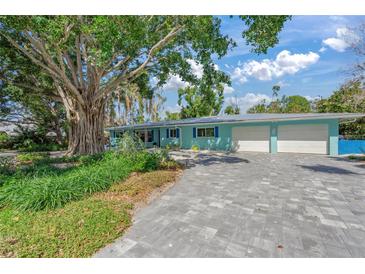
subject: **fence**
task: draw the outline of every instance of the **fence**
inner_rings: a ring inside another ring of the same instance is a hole
[[[365,154],[365,140],[357,139],[359,140],[347,139],[340,139],[338,145],[338,152],[340,155],[345,154]]]

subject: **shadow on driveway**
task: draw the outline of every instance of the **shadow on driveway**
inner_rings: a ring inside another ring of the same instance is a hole
[[[337,167],[323,165],[317,164],[319,165],[304,166],[306,165],[298,165],[298,166],[312,171],[325,173],[336,174],[358,174],[358,173],[345,169]]]
[[[211,155],[201,154],[192,161],[190,163],[188,167],[191,167],[197,165],[202,165],[207,166],[224,163],[232,164],[241,163],[250,163],[250,161],[244,158],[226,155]]]

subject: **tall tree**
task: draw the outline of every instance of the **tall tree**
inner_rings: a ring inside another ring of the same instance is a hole
[[[59,144],[63,142],[63,133],[66,129],[65,116],[64,108],[58,97],[55,94],[52,79],[39,68],[30,62],[27,58],[12,51],[7,42],[0,36],[0,103],[3,102],[0,112],[0,120],[20,126],[30,125],[37,130],[38,133],[45,136],[50,131],[56,133],[56,140]]]
[[[365,109],[365,90],[361,81],[357,80],[353,81],[350,81],[344,84],[337,90],[327,99],[322,99],[317,101],[317,105],[316,107],[318,112],[334,112],[332,113],[340,112],[359,113],[363,113]],[[340,133],[344,135],[358,135],[365,136],[365,119],[363,118],[355,121],[340,124]]]
[[[246,112],[251,113],[306,113],[311,111],[310,102],[304,97],[297,95],[291,96],[284,96],[280,99],[275,99],[277,100],[267,103],[264,101],[252,107]]]
[[[144,74],[158,79],[158,85],[164,84],[170,75],[179,75],[183,80],[195,84],[197,81],[187,60],[194,59],[204,67],[204,74],[211,72],[214,67],[212,56],[222,57],[235,45],[234,41],[220,32],[220,19],[212,16],[17,16],[0,16],[0,34],[8,43],[7,49],[13,51],[16,56],[20,54],[42,70],[52,80],[55,95],[61,100],[65,108],[69,127],[69,142],[68,154],[92,154],[103,150],[103,134],[106,108],[114,91],[121,85],[126,85],[138,80]],[[242,19],[248,27],[242,34],[257,53],[265,52],[277,42],[277,35],[284,23],[290,17],[284,16],[243,16]]]
[[[251,114],[260,113],[265,113],[269,112],[268,110],[268,106],[265,100],[263,100],[263,101],[251,107],[247,110],[247,113]]]
[[[179,112],[172,112],[166,111],[165,114],[166,115],[165,120],[180,120],[181,118],[181,116]]]
[[[239,104],[231,104],[229,105],[225,108],[224,113],[228,115],[236,115],[240,114],[240,109],[238,105]]]
[[[283,97],[282,100],[282,112],[287,113],[306,113],[311,112],[311,108],[310,103],[305,97],[298,95],[294,95],[292,96]]]
[[[280,89],[281,89],[280,85],[274,85],[272,88],[272,96],[273,100],[274,98],[278,98]]]
[[[228,105],[225,109],[224,112],[226,115],[234,115],[235,113],[234,107],[232,105]]]
[[[224,101],[224,97],[223,93],[224,89],[224,84],[229,84],[230,82],[229,77],[222,72],[217,70],[213,67],[208,73],[204,74],[200,80],[199,78],[199,83],[193,86],[189,86],[178,90],[178,103],[181,108],[181,117],[184,118],[200,117],[207,116],[218,115],[221,110]]]

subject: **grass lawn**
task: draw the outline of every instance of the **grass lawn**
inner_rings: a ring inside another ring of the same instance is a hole
[[[365,155],[352,155],[348,156],[348,159],[358,161],[365,161]]]
[[[174,162],[169,160],[162,154],[153,154],[143,151],[128,154],[108,152],[101,155],[83,156],[75,158],[51,159],[38,154],[19,156],[15,165],[7,160],[1,161],[0,178],[0,257],[85,257],[92,256],[96,251],[123,234],[124,230],[131,225],[132,211],[150,199],[152,193],[156,193],[175,181],[180,172],[179,166]]]
[[[180,170],[158,170],[145,173],[134,174],[125,181],[113,184],[108,191],[96,193],[82,200],[68,203],[65,207],[53,210],[31,211],[20,211],[8,208],[0,209],[0,257],[87,257],[91,256],[99,249],[123,234],[124,230],[131,225],[131,220],[133,209],[140,204],[146,202],[153,191],[161,189],[175,181],[180,173]]]

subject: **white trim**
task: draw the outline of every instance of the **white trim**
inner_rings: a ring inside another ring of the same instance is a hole
[[[168,128],[169,132],[169,136],[168,140],[169,139],[171,138],[172,139],[177,139],[176,135],[177,137],[177,128],[176,127],[174,128]],[[175,137],[171,137],[171,130],[175,130]]]

